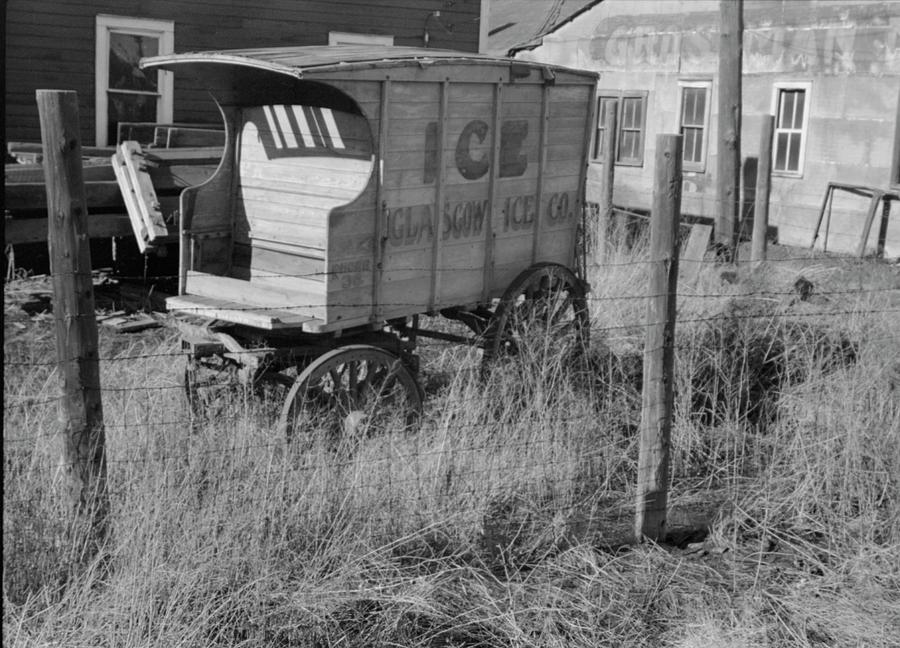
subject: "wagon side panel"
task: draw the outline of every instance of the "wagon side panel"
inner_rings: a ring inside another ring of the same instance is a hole
[[[440,236],[440,207],[437,203],[440,182],[438,162],[435,158],[444,102],[445,84],[432,81],[392,81],[389,86],[386,108],[391,120],[387,126],[383,152],[384,158],[382,209],[384,246],[381,279],[380,310],[383,318],[397,317],[429,310],[432,306],[433,279],[435,275],[435,239]]]
[[[447,115],[439,161],[439,167],[443,183],[443,202],[438,230],[441,268],[437,290],[441,304],[447,306],[472,304],[481,301],[484,292],[485,270],[492,236],[491,219],[492,162],[496,116],[495,103],[497,92],[495,83],[469,83],[456,82],[448,84]]]
[[[373,158],[373,167],[364,190],[349,204],[335,208],[329,216],[328,223],[325,279],[328,323],[330,327],[339,328],[363,324],[375,318],[374,307],[375,277],[377,270],[375,258],[380,220],[376,208],[378,200],[378,167]],[[351,79],[328,82],[352,97],[362,112],[369,125],[369,134],[377,151],[377,140],[381,127],[380,113],[382,81],[360,81]]]
[[[583,207],[586,152],[589,137],[587,131],[593,97],[593,85],[586,84],[553,85],[547,88],[548,96],[547,142],[544,154],[546,159],[538,218],[538,240],[536,246],[536,260],[555,262],[571,267],[574,263],[577,227]]]
[[[521,271],[533,263],[534,238],[538,215],[539,187],[544,170],[541,163],[545,107],[543,101],[546,89],[540,83],[513,83],[504,86],[501,94],[499,158],[496,170],[496,203],[493,210],[494,249],[492,259],[491,294],[495,296],[502,293]]]
[[[215,274],[226,274],[230,268],[231,260],[233,224],[233,195],[235,160],[235,144],[237,133],[238,111],[231,109],[223,109],[226,131],[226,144],[217,170],[205,183],[185,189],[181,194],[180,205],[182,238],[181,245],[180,280],[181,292],[185,291],[187,273],[192,270]]]

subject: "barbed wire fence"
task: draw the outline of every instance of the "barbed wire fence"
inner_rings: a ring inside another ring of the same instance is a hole
[[[148,483],[174,495],[189,492],[214,503],[246,498],[258,479],[245,473],[251,466],[267,466],[269,482],[295,482],[286,491],[302,492],[305,503],[342,496],[358,502],[358,514],[374,534],[387,540],[418,522],[420,513],[442,511],[451,518],[474,516],[491,547],[509,545],[524,520],[522,494],[545,491],[544,511],[529,523],[561,533],[617,528],[606,536],[610,542],[629,536],[633,516],[644,323],[634,320],[618,324],[596,323],[591,327],[590,372],[583,385],[570,375],[559,407],[549,406],[543,418],[534,409],[500,402],[511,395],[508,384],[491,383],[473,390],[466,381],[477,382],[478,352],[433,339],[420,342],[424,382],[433,381],[421,433],[363,440],[353,451],[289,445],[279,434],[274,421],[282,404],[273,397],[246,395],[238,388],[220,395],[222,402],[199,427],[185,400],[182,379],[186,357],[168,331],[157,336],[161,349],[127,349],[101,354],[101,392],[104,403],[109,494],[114,506],[141,496]],[[794,287],[705,290],[686,288],[676,296],[680,301],[763,304],[761,308],[715,308],[680,314],[673,346],[677,364],[703,365],[695,357],[703,352],[713,364],[721,357],[748,359],[758,348],[734,348],[746,336],[758,335],[770,350],[757,360],[763,371],[786,372],[785,347],[807,335],[818,336],[822,363],[849,363],[861,338],[840,336],[840,330],[865,317],[897,320],[899,286],[816,288],[814,300],[804,300]],[[41,350],[31,347],[7,352],[5,360],[4,449],[8,467],[51,472],[59,469],[52,442],[60,433],[55,420],[60,397],[55,393],[56,365],[50,338]],[[702,417],[723,391],[724,397],[749,397],[754,387],[752,369],[729,376],[723,368],[718,380],[736,379],[738,384],[696,385],[693,396],[701,402],[693,414]],[[589,309],[595,313],[626,306],[634,314],[650,297],[637,289],[631,294],[590,294]],[[436,379],[428,373],[448,353],[462,364],[459,377]],[[896,348],[900,334],[890,325],[879,333],[867,333],[865,344]],[[820,386],[799,382],[795,385],[776,383],[773,393],[758,396],[776,399],[788,386],[794,396],[818,394]],[[16,498],[53,498],[52,493],[7,488],[4,505],[14,508]],[[642,259],[609,264],[644,275],[649,261]],[[367,507],[385,518],[378,525],[363,512]],[[767,263],[794,266],[799,256]],[[691,402],[680,413],[690,417]],[[171,477],[157,485],[159,473]],[[552,525],[564,519],[563,532]],[[403,497],[386,502],[387,493]]]
[[[454,520],[476,530],[486,551],[527,555],[591,534],[611,544],[642,534],[661,540],[665,530],[666,498],[649,492],[690,476],[690,451],[671,439],[673,410],[695,426],[763,424],[754,408],[775,406],[782,393],[820,395],[822,386],[805,380],[817,373],[809,366],[802,377],[791,373],[789,353],[809,351],[820,367],[834,371],[853,364],[863,336],[841,332],[867,316],[897,321],[899,284],[815,289],[815,300],[794,286],[676,286],[678,237],[673,229],[664,262],[668,282],[648,288],[647,278],[662,260],[649,249],[587,269],[589,274],[626,271],[634,286],[588,294],[589,311],[602,315],[624,304],[632,316],[613,324],[604,316],[591,327],[592,342],[584,365],[563,366],[543,375],[540,367],[513,365],[480,379],[477,351],[433,339],[420,342],[430,400],[419,432],[396,432],[336,446],[280,435],[272,415],[282,407],[277,394],[227,386],[210,412],[197,414],[188,405],[183,382],[185,355],[172,334],[163,334],[151,349],[117,351],[101,345],[98,357],[106,436],[104,489],[115,512],[149,499],[172,500],[189,496],[196,510],[250,511],[258,533],[270,533],[272,522],[289,510],[311,529],[334,528],[336,519],[351,520],[359,534],[387,543]],[[53,475],[67,468],[51,448],[65,436],[54,417],[65,395],[56,394],[57,365],[76,359],[54,354],[49,338],[41,348],[9,339],[4,364],[4,450],[8,480],[30,486],[5,489],[4,508],[39,507],[53,502]],[[669,393],[647,396],[646,355],[668,349],[676,363],[659,369]],[[900,339],[896,326],[865,332],[865,343],[893,347]],[[655,532],[633,521],[636,501],[653,503]],[[671,429],[652,441],[665,458],[641,459],[646,430],[657,435],[665,424]],[[807,255],[767,260],[767,266],[792,268]],[[640,316],[649,301],[670,300],[656,315]],[[631,249],[637,237],[624,227],[616,244]],[[677,328],[651,337],[649,329],[677,322]],[[711,477],[705,475],[675,494],[675,500]],[[687,302],[713,303],[712,308],[684,308]],[[674,475],[659,466],[674,456]],[[68,320],[95,318],[94,313],[75,313]],[[662,399],[670,399],[665,413],[655,411]]]

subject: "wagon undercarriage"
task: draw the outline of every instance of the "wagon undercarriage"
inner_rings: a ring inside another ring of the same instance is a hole
[[[233,381],[252,392],[273,384],[286,390],[277,426],[289,438],[294,438],[304,416],[331,430],[336,438],[416,426],[420,420],[424,397],[418,378],[417,337],[425,337],[482,348],[484,372],[499,358],[519,355],[522,351],[558,354],[580,353],[587,346],[589,331],[585,284],[566,268],[555,264],[538,264],[520,274],[500,299],[489,304],[443,309],[438,315],[467,326],[469,335],[421,327],[419,315],[387,321],[379,330],[367,325],[342,331],[339,335],[305,333],[301,330],[266,331],[234,323],[182,314],[174,318],[187,356],[185,388],[194,416],[204,416],[204,403],[217,396],[204,390]]]

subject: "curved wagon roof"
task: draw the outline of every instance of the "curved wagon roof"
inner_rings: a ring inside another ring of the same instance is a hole
[[[580,77],[597,78],[596,73],[540,63],[515,60],[493,56],[458,51],[396,46],[337,45],[333,46],[305,46],[193,52],[149,57],[141,60],[141,68],[160,68],[170,70],[188,67],[228,66],[247,69],[254,69],[288,75],[300,79],[316,76],[326,77],[338,73],[401,68],[405,67],[426,68],[437,65],[506,66],[523,72],[533,70],[569,72]]]

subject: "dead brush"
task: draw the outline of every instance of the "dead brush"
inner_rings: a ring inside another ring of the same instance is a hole
[[[640,257],[623,250],[618,262],[594,287],[592,345],[585,381],[562,359],[507,365],[482,382],[477,350],[455,347],[428,348],[423,363],[430,392],[421,431],[363,438],[345,456],[316,447],[288,449],[271,425],[270,402],[232,398],[192,430],[178,382],[181,364],[166,340],[129,347],[119,342],[103,366],[113,520],[108,572],[88,568],[57,588],[68,551],[51,479],[53,407],[55,381],[52,365],[18,366],[15,362],[52,362],[52,339],[7,348],[4,439],[4,643],[13,647],[53,645],[153,646],[157,645],[538,646],[867,646],[893,648],[900,633],[900,514],[900,392],[892,388],[897,352],[897,322],[882,304],[855,300],[840,305],[842,316],[792,317],[785,305],[722,310],[741,291],[737,286],[700,286],[697,297],[708,312],[687,299],[678,329],[678,395],[673,440],[673,497],[682,498],[687,487],[728,500],[710,529],[706,554],[652,544],[606,552],[598,542],[617,506],[631,516],[639,409],[643,308]]]

